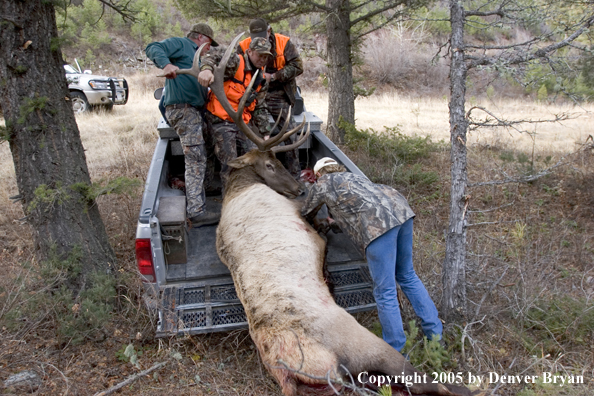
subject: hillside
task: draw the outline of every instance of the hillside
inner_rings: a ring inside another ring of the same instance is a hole
[[[66,12],[57,12],[57,20],[63,41],[62,48],[65,60],[71,63],[76,57],[83,67],[107,74],[129,75],[148,72],[153,67],[143,52],[146,44],[173,36],[184,36],[192,24],[204,20],[187,20],[174,0],[135,0],[130,2],[130,8],[136,11],[133,21],[125,20],[111,8],[102,8],[97,0],[85,0],[73,3]],[[355,92],[363,95],[367,92],[397,91],[414,95],[440,97],[449,94],[449,61],[443,51],[449,39],[449,26],[445,19],[448,14],[447,2],[438,1],[430,8],[422,8],[414,14],[412,19],[390,24],[363,37],[355,48],[354,61]],[[470,71],[467,98],[527,98],[557,102],[567,100],[569,95],[573,101],[587,101],[594,97],[594,68],[590,52],[569,51],[562,52],[560,59],[550,59],[557,76],[536,65],[514,71],[487,67],[475,68]],[[295,17],[272,24],[273,30],[290,36],[299,49],[305,64],[305,72],[299,79],[301,85],[323,90],[327,88],[326,41],[322,15],[312,14]],[[543,24],[507,27],[495,25],[482,29],[469,23],[466,39],[470,45],[488,48],[504,48],[515,43],[542,40],[537,36],[553,29],[553,23],[564,23],[560,17],[559,22],[549,21]],[[243,20],[205,18],[212,27],[218,40],[224,44],[230,42],[235,34],[246,30],[250,17]],[[588,45],[589,34],[576,47]],[[549,40],[556,40],[562,37],[544,35]]]

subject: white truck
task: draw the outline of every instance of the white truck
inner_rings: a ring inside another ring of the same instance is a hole
[[[179,182],[184,176],[184,158],[180,141],[174,130],[162,119],[158,127],[159,136],[146,181],[136,232],[136,254],[138,269],[144,282],[145,300],[150,308],[158,311],[157,337],[225,331],[247,327],[246,315],[236,293],[230,273],[217,254],[215,244],[216,225],[197,228],[187,228],[185,212],[186,202],[184,193],[179,187]],[[375,309],[376,305],[372,292],[372,282],[365,260],[345,233],[327,233],[328,242],[327,267],[335,301],[350,313]],[[298,149],[302,168],[312,168],[316,161],[323,157],[333,157],[353,173],[362,174],[352,161],[319,130],[323,121],[310,112],[304,112],[294,117],[299,124],[304,116],[311,127],[311,137]],[[220,205],[221,197],[207,195],[207,208]]]
[[[90,70],[86,70],[82,71],[79,65],[75,58],[76,68],[71,65],[64,65],[67,80],[72,102],[73,109],[75,114],[82,113],[88,111],[95,106],[100,106],[110,111],[114,105],[123,105],[127,103],[129,95],[129,88],[127,82],[124,78],[109,77],[98,75],[93,75]]]

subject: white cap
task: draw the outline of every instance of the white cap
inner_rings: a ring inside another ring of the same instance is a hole
[[[324,157],[316,162],[316,163],[313,170],[314,170],[314,174],[316,174],[324,167],[328,165],[338,165],[337,161],[329,157]]]

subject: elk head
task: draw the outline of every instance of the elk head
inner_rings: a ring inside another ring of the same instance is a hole
[[[278,193],[290,198],[294,198],[300,195],[304,192],[303,184],[295,180],[289,172],[284,167],[281,162],[277,159],[272,151],[261,151],[255,149],[229,162],[228,166],[237,169],[251,168],[254,173],[261,178],[266,185]]]

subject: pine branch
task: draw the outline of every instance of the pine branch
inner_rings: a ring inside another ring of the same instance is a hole
[[[112,9],[121,15],[123,19],[132,22],[137,22],[135,15],[138,12],[130,8],[131,0],[126,1],[112,0],[97,0],[105,6],[103,7],[108,7]]]

